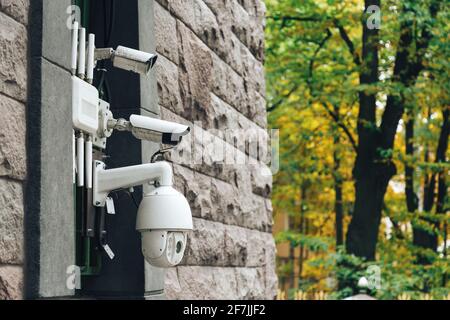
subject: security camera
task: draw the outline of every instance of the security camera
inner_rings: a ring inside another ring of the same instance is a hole
[[[122,119],[110,119],[108,122],[108,128],[123,131],[129,131],[138,139],[151,141],[171,145],[177,145],[181,142],[182,138],[190,132],[190,127],[188,126],[173,122],[137,115],[131,115],[129,121]]]
[[[141,232],[142,248],[142,252],[146,260],[152,265],[158,267],[172,267],[177,265],[181,262],[186,248],[187,238],[187,232],[192,229],[192,220],[190,208],[186,198],[177,191],[171,187],[159,187],[149,194],[145,195],[139,207],[137,218],[136,229]]]
[[[111,59],[114,67],[122,69],[127,71],[131,71],[143,75],[147,75],[151,69],[152,69],[158,58],[158,55],[137,50],[122,46],[118,46],[115,51],[111,48],[103,48],[95,50],[95,60],[102,60]]]
[[[133,49],[127,48],[128,47],[119,46],[115,51],[113,57],[113,65],[118,68],[137,73],[147,75],[154,65],[158,57],[156,54],[148,53]]]
[[[170,267],[175,266],[181,262],[186,248],[187,234],[193,228],[191,211],[186,198],[172,187],[173,181],[173,174],[171,166],[166,162],[160,162],[107,170],[104,163],[96,160],[94,169],[93,198],[93,205],[100,207],[105,206],[108,194],[114,190],[128,188],[150,182],[155,182],[157,186],[153,191],[145,195],[139,206],[136,223],[136,230],[141,233],[142,252],[147,262],[156,267]]]

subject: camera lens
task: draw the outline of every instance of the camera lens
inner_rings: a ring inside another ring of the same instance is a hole
[[[183,245],[181,241],[178,241],[176,245],[176,253],[180,253],[182,249]]]

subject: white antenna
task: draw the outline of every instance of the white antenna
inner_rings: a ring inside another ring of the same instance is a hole
[[[72,130],[72,148],[73,152],[72,156],[73,164],[73,183],[77,182],[76,181],[76,169],[77,165],[76,156],[76,141],[75,132],[76,131]]]
[[[92,157],[93,147],[92,140],[91,136],[87,136],[87,138],[85,144],[85,162],[86,182],[86,188],[91,189],[92,189],[92,173],[93,155]]]
[[[80,135],[77,140],[77,184],[80,188],[84,186],[84,157],[85,159],[84,150],[84,137],[83,133],[80,133]]]
[[[72,75],[76,75],[77,63],[78,43],[78,31],[79,25],[77,21],[76,20],[73,24],[72,29],[72,46],[71,63],[71,67]]]
[[[87,65],[87,80],[91,85],[93,81],[95,58],[95,35],[93,34],[89,34],[88,43]]]
[[[79,40],[79,47],[78,68],[78,75],[81,79],[85,79],[86,59],[86,31],[85,27],[80,29]]]

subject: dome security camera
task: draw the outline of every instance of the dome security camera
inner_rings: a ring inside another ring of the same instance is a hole
[[[186,248],[187,236],[187,232],[192,229],[192,220],[190,207],[185,197],[171,187],[158,187],[152,192],[144,196],[138,210],[136,228],[141,233],[142,245],[142,252],[146,260],[152,265],[158,267],[172,267],[177,265],[181,262]]]
[[[141,233],[142,247],[142,252],[147,262],[157,267],[173,267],[181,262],[186,248],[187,236],[188,231],[193,229],[191,209],[185,197],[173,188],[173,174],[171,166],[166,162],[159,162],[106,170],[105,164],[100,161],[95,161],[93,181],[93,206],[101,207],[105,206],[107,197],[110,191],[128,188],[150,182],[157,182],[158,187],[150,193],[145,195],[139,206],[136,223],[136,230]]]

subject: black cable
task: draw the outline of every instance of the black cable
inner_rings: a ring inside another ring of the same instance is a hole
[[[129,192],[130,195],[137,209],[138,207],[139,209],[139,206],[137,200],[135,198],[134,193]]]
[[[133,202],[137,209],[139,206],[139,205],[134,195],[134,193],[130,192],[129,189],[126,189],[122,188],[120,189],[114,190],[110,192],[111,196],[115,197],[118,202],[120,199],[120,195],[118,194],[125,194],[129,196],[133,201]]]
[[[109,82],[107,77],[106,76],[106,72],[105,74],[104,84],[105,90],[105,95],[106,93],[105,101],[109,101],[107,102],[111,103],[111,91]]]
[[[114,0],[109,1],[110,6],[109,7],[109,22],[108,19],[108,8],[107,1],[109,0],[103,0],[104,24],[104,43],[103,47],[106,48],[110,46],[111,38],[113,33],[115,22],[115,4]],[[107,77],[106,71],[103,71],[101,75],[97,89],[99,90],[103,89],[104,94],[101,98],[106,101],[110,102],[111,98],[111,92]],[[105,69],[105,61],[99,61],[97,70]]]
[[[158,151],[153,154],[150,160],[151,163],[155,163],[157,159],[157,157],[161,155],[161,156],[165,156],[163,155],[173,149],[175,148],[173,147],[169,147],[167,148],[158,150]]]

